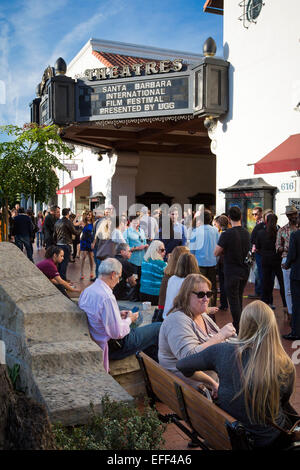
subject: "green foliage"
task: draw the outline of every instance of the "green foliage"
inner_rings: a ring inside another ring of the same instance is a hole
[[[19,376],[20,369],[20,365],[18,364],[14,364],[14,365],[11,369],[8,365],[7,367],[9,376],[11,380],[12,384],[15,390],[16,388],[16,382]]]
[[[59,134],[59,128],[54,125],[44,127],[33,124],[27,124],[22,128],[10,125],[8,126],[0,126],[0,132],[14,138],[13,140],[0,143],[0,190],[3,199],[9,200],[22,193],[26,197],[31,196],[34,201],[46,202],[54,195],[59,183],[55,170],[60,169],[67,171],[65,167],[60,161],[58,157],[62,155],[70,157],[73,152],[62,140]]]
[[[136,406],[131,406],[127,404],[111,401],[107,395],[102,400],[102,407],[103,411],[102,415],[96,415],[92,407],[93,414],[89,424],[80,427],[64,428],[60,425],[55,426],[53,430],[58,448],[64,450],[159,450],[164,442],[163,435],[166,425],[161,423],[155,410],[151,409],[146,403],[143,412],[139,411]]]

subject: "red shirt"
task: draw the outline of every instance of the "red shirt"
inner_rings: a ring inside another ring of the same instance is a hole
[[[47,258],[43,260],[36,265],[45,275],[48,279],[52,279],[60,275],[58,271],[57,267],[54,262],[51,258],[49,259],[47,259]]]

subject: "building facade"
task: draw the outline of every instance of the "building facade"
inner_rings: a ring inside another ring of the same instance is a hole
[[[273,208],[278,216],[280,225],[286,224],[285,205],[296,204],[300,210],[300,84],[300,32],[299,28],[300,4],[299,0],[290,0],[286,3],[279,0],[209,0],[205,2],[204,9],[208,8],[208,13],[222,13],[224,21],[223,34],[223,47],[224,57],[229,63],[229,110],[209,132],[212,142],[212,148],[216,156],[217,199],[216,212],[221,214],[226,208],[225,194],[220,190],[234,185],[240,180],[252,180],[259,177],[276,189],[274,193]],[[293,171],[255,174],[255,163],[271,152],[290,137],[295,135],[294,144],[298,150],[298,163],[293,166]],[[249,208],[256,198],[249,197]]]

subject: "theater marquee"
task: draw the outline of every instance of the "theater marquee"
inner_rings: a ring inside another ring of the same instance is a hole
[[[38,98],[31,103],[31,121],[41,124],[53,124],[65,125],[75,122],[121,120],[156,118],[170,116],[212,116],[217,117],[227,112],[228,102],[228,64],[225,60],[214,57],[204,57],[198,65],[189,66],[179,59],[173,60],[155,61],[142,64],[135,64],[118,67],[91,69],[85,70],[82,77],[73,79],[62,74],[56,74],[54,68],[48,67],[44,73],[42,81],[37,90]]]
[[[104,84],[97,83],[90,85],[78,82],[78,96],[77,121],[96,120],[103,118],[108,119],[120,119],[126,115],[127,118],[139,116],[141,117],[171,114],[193,113],[193,108],[192,97],[189,84],[190,77],[188,76],[169,78],[170,79],[156,77],[151,79],[137,78],[134,81],[128,80],[111,81]]]

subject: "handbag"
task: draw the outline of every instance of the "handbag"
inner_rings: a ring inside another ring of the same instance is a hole
[[[116,248],[117,244],[110,239],[106,240],[99,240],[99,241],[96,254],[96,258],[102,260],[103,260],[109,257],[114,257],[116,253]]]
[[[249,250],[244,260],[244,264],[250,268],[252,268],[254,264],[255,260],[255,256],[254,253],[253,253]]]
[[[118,351],[123,348],[124,343],[123,339],[117,339],[119,340],[113,339],[112,338],[108,341],[109,353]]]
[[[164,321],[162,314],[163,316],[163,313],[164,309],[156,308],[155,308],[152,319],[152,323],[157,322],[163,322],[163,319]]]
[[[253,267],[255,261],[255,257],[254,252],[253,254],[251,250],[248,250],[248,251],[245,258],[244,259],[243,263],[250,269]],[[242,250],[241,236],[240,235],[237,231],[236,233],[238,236],[239,244]]]

